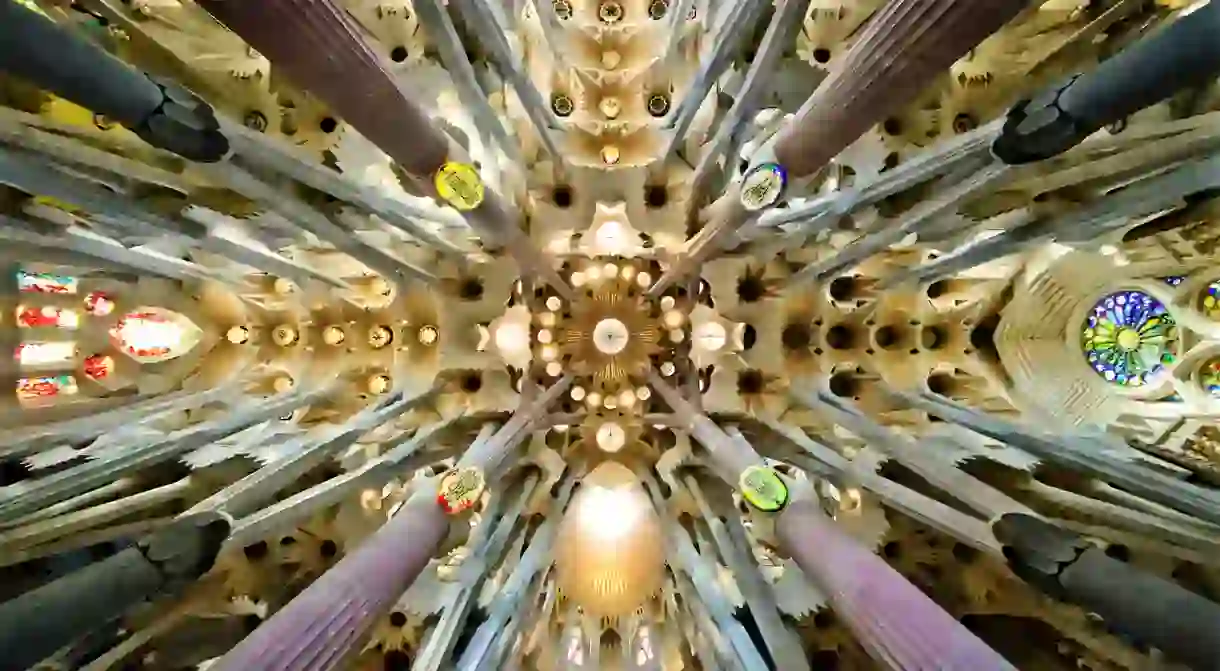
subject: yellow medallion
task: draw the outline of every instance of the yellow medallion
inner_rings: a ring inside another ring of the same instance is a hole
[[[439,169],[434,178],[434,186],[440,198],[458,211],[470,211],[478,207],[484,199],[485,187],[476,169],[472,166],[463,163],[447,162]]]

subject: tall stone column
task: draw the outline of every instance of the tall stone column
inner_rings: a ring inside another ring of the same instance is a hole
[[[781,549],[788,553],[805,574],[830,598],[832,606],[873,659],[888,668],[905,671],[1016,671],[1014,667],[876,555],[846,535],[810,499],[793,502],[776,516],[775,531]]]
[[[220,660],[215,667],[220,671],[321,671],[338,668],[346,655],[364,634],[374,619],[381,616],[424,570],[448,532],[449,518],[429,491],[415,496],[379,531],[322,576]]]
[[[230,0],[201,0],[200,5],[268,58],[290,81],[322,99],[339,115],[384,151],[430,195],[435,195],[432,179],[450,159],[451,139],[432,123],[426,112],[400,90],[377,55],[362,38],[360,24],[333,0],[263,0],[255,3]],[[543,253],[532,245],[499,195],[486,187],[481,202],[462,214],[480,235],[503,245],[526,272],[537,275],[569,298],[573,293]]]

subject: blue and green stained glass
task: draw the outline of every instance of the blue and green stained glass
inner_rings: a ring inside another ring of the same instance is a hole
[[[1220,358],[1216,358],[1205,363],[1200,371],[1200,383],[1204,390],[1214,397],[1220,397]]]
[[[1214,281],[1206,289],[1202,301],[1202,310],[1211,318],[1220,321],[1220,281]]]
[[[1185,280],[1187,276],[1181,275],[1175,275],[1169,276],[1160,277],[1159,279],[1166,284],[1173,287],[1180,286]]]
[[[1178,336],[1176,324],[1164,304],[1144,292],[1129,290],[1109,294],[1098,301],[1091,310],[1082,329],[1082,348],[1090,366],[1107,381],[1120,386],[1136,387],[1144,385],[1167,365],[1173,363]]]

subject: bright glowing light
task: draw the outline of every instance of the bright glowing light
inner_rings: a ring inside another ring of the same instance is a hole
[[[537,336],[537,340],[541,343],[547,344],[552,342],[553,338],[553,335],[551,331],[547,329],[543,329],[538,332]]]
[[[21,366],[26,366],[30,367],[62,364],[72,360],[76,355],[77,349],[74,341],[60,341],[54,342],[23,343],[17,346],[15,358]]]
[[[707,322],[698,326],[694,335],[694,339],[699,346],[708,351],[718,351],[724,347],[727,342],[727,332],[724,326],[718,322]]]
[[[638,284],[642,287],[646,288],[650,286],[652,282],[652,279],[650,274],[646,272],[640,272],[637,276],[636,280]]]
[[[587,404],[591,407],[596,407],[600,406],[602,401],[602,397],[600,393],[595,392],[591,392],[586,396],[585,400]]]
[[[593,339],[594,345],[599,352],[608,355],[617,355],[625,349],[630,339],[630,334],[625,324],[618,319],[609,318],[598,321],[593,332]]]
[[[497,349],[505,353],[514,353],[526,350],[529,346],[529,329],[524,323],[504,323],[496,330],[494,338]]]
[[[660,304],[661,308],[666,311],[674,309],[676,302],[674,298],[670,296],[666,296],[661,299]]]
[[[617,452],[625,445],[626,439],[625,432],[621,426],[616,423],[611,422],[601,425],[596,432],[596,441],[599,447],[605,451],[610,452]]]
[[[670,309],[663,316],[663,322],[665,326],[671,329],[676,329],[682,326],[684,320],[684,316],[680,311]]]
[[[574,287],[579,287],[583,285],[587,280],[586,276],[583,272],[577,271],[572,273],[570,280]]]
[[[558,377],[562,372],[562,366],[558,361],[554,361],[546,364],[545,370],[548,375],[552,377]]]
[[[618,268],[614,263],[608,263],[603,266],[603,276],[608,279],[612,279],[617,276]]]
[[[579,386],[574,386],[569,392],[571,399],[578,402],[584,399],[586,395],[586,391],[583,387]]]
[[[625,280],[630,281],[635,275],[636,269],[632,266],[628,265],[624,266],[620,272],[621,277]]]
[[[607,394],[603,400],[603,407],[610,410],[617,408],[618,404],[617,397],[611,394]]]
[[[627,408],[633,407],[637,399],[635,392],[631,389],[626,389],[620,393],[618,398],[620,406]]]
[[[553,361],[557,359],[559,354],[558,348],[553,345],[545,345],[541,350],[540,354],[542,359],[545,361]]]
[[[676,372],[676,366],[671,362],[665,362],[661,364],[660,368],[662,375],[666,377],[671,376]]]
[[[645,401],[651,398],[652,392],[650,387],[644,386],[640,386],[636,391],[636,395],[639,400]]]
[[[623,250],[625,240],[624,229],[621,223],[615,220],[611,220],[606,222],[598,228],[595,234],[595,240],[600,250],[609,254],[616,254]]]
[[[553,327],[557,322],[557,315],[553,312],[546,312],[539,315],[539,321],[542,326],[547,327]]]
[[[558,311],[562,306],[562,300],[555,296],[550,296],[546,301],[546,307],[551,311]]]
[[[685,333],[680,329],[674,329],[669,332],[669,337],[673,342],[677,343],[681,343],[685,337]]]
[[[601,279],[602,275],[602,270],[600,266],[593,265],[585,270],[585,274],[590,281],[595,282]]]
[[[611,489],[586,485],[590,489],[581,497],[579,508],[582,520],[587,520],[590,532],[607,541],[616,540],[631,532],[641,517],[642,512],[638,502],[626,489]]]

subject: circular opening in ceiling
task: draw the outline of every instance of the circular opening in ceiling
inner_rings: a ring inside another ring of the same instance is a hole
[[[766,284],[761,278],[752,274],[748,274],[738,279],[737,287],[737,293],[740,300],[746,303],[753,303],[762,299],[766,293]]]
[[[789,350],[801,350],[808,349],[812,344],[813,337],[812,330],[808,324],[800,323],[791,323],[785,326],[781,334],[781,341],[784,347]]]
[[[551,99],[551,106],[554,113],[560,117],[568,117],[573,113],[575,105],[571,97],[563,93],[554,93]]]
[[[837,301],[846,301],[851,299],[856,293],[856,281],[854,277],[848,276],[842,276],[835,279],[830,283],[829,290],[830,297]]]
[[[571,188],[565,185],[556,185],[552,191],[552,199],[555,205],[562,209],[567,209],[572,205],[573,199],[573,192]]]
[[[746,324],[743,331],[743,349],[748,351],[753,348],[757,341],[757,333],[755,328],[751,324]]]
[[[338,122],[334,117],[325,117],[320,121],[319,126],[322,132],[327,134],[332,133],[337,130]]]
[[[667,0],[653,0],[649,5],[648,13],[650,18],[653,20],[660,20],[666,15],[669,4]]]
[[[610,24],[614,24],[619,22],[623,19],[624,11],[622,5],[616,0],[606,0],[601,3],[598,12],[599,18],[603,23]]]
[[[397,63],[401,63],[408,59],[408,50],[403,46],[396,46],[390,51],[391,60]]]
[[[738,394],[761,394],[765,385],[764,377],[760,371],[751,369],[743,371],[738,374],[737,385]]]
[[[943,326],[936,325],[931,325],[921,328],[920,339],[922,347],[927,350],[938,350],[944,347],[948,339],[948,334]]]
[[[668,96],[664,94],[652,94],[647,101],[647,108],[650,115],[657,118],[665,116],[669,110],[670,106],[670,100]]]
[[[648,208],[657,209],[664,207],[667,203],[668,197],[666,185],[647,185],[645,188],[645,203]]]
[[[955,380],[952,375],[944,373],[932,373],[927,379],[927,385],[930,392],[943,396],[948,396],[955,386]]]
[[[841,350],[852,349],[855,345],[855,335],[850,327],[841,324],[831,327],[826,334],[826,342],[832,349]]]
[[[471,372],[463,375],[460,382],[461,390],[467,393],[476,393],[480,391],[483,383],[481,374],[477,372]]]
[[[832,375],[829,381],[829,387],[832,394],[842,398],[853,398],[857,396],[860,388],[860,382],[853,373],[847,372],[841,372]]]
[[[812,54],[814,59],[817,63],[824,64],[830,60],[831,54],[829,49],[820,47],[813,50]]]
[[[476,301],[482,298],[484,291],[483,281],[478,278],[466,278],[461,283],[459,289],[459,294],[462,299],[468,301]]]
[[[401,628],[407,624],[407,617],[404,612],[395,611],[390,614],[389,621],[392,626]]]

